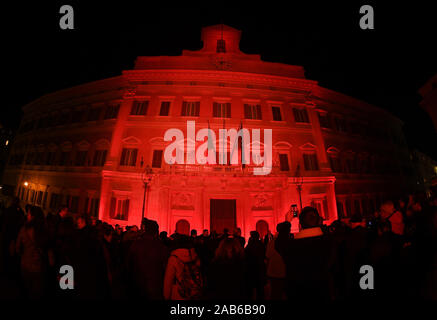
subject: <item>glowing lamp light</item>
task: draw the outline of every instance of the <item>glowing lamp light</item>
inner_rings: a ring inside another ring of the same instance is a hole
[[[7,146],[9,144],[9,140],[6,140],[5,145]]]
[[[28,182],[26,182],[28,181],[24,182],[24,186],[28,187],[26,186],[28,186]]]

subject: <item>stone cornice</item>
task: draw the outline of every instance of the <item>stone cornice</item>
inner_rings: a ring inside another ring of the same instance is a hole
[[[254,84],[259,84],[269,86],[284,87],[292,89],[301,89],[311,91],[317,84],[317,82],[312,80],[292,78],[263,74],[257,74],[238,72],[210,70],[128,70],[123,72],[123,76],[130,82],[134,83],[144,81],[155,81],[159,80],[164,81],[176,81],[180,80],[187,81],[210,81],[227,83],[231,82],[235,83],[240,82]]]

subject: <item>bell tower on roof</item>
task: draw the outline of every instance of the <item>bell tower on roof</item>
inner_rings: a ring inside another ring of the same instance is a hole
[[[201,37],[202,42],[203,40],[203,48],[200,50],[205,53],[225,53],[242,54],[239,48],[239,45],[241,37],[241,31],[228,26],[223,24],[214,25],[202,28]]]

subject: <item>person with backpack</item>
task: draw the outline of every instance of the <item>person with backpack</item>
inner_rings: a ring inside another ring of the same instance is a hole
[[[197,300],[202,298],[203,292],[203,276],[201,273],[201,265],[200,260],[195,250],[191,239],[187,236],[183,236],[178,240],[174,250],[170,254],[167,265],[164,278],[163,292],[165,300]]]

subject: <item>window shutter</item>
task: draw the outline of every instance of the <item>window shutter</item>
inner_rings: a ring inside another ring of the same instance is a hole
[[[279,155],[280,165],[280,170],[283,171],[289,171],[289,169],[288,156],[285,154],[281,154]]]
[[[246,104],[244,104],[244,115],[245,119],[251,119],[250,105]]]
[[[123,214],[123,219],[126,220],[128,219],[129,207],[130,200],[129,199],[125,199],[127,200],[124,200],[123,205],[123,209],[122,216]]]
[[[181,116],[186,116],[187,114],[187,102],[185,101],[183,101],[182,107],[182,111]]]
[[[111,199],[110,210],[110,217],[113,218],[114,218],[115,214],[117,201],[116,198],[112,197]]]
[[[195,112],[195,116],[199,116],[200,112],[200,101],[196,101],[198,102],[195,102],[195,108],[196,108]]]
[[[100,166],[104,166],[105,162],[106,162],[107,150],[103,150],[102,153],[101,159]]]
[[[226,103],[226,116],[227,118],[231,118],[231,103]]]
[[[126,165],[126,157],[127,149],[123,148],[122,151],[122,153],[120,161],[120,165]]]
[[[141,115],[146,115],[148,111],[149,101],[144,101],[142,104],[142,110]]]
[[[215,102],[213,104],[213,117],[218,117],[218,104],[219,103]]]
[[[262,119],[261,106],[259,105],[255,106],[257,107],[257,119],[261,120]]]
[[[152,167],[155,168],[161,168],[162,158],[162,150],[155,150],[153,153]]]
[[[89,199],[88,196],[85,200],[85,202],[83,210],[87,215],[89,212],[88,207],[89,203]]]
[[[128,164],[131,166],[136,166],[136,162],[137,158],[138,149],[131,149],[130,163]]]

